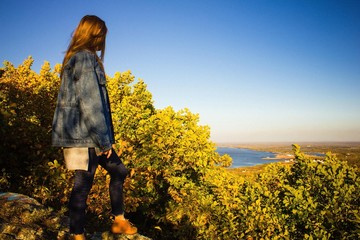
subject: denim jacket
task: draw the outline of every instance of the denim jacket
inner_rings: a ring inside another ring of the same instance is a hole
[[[103,151],[109,150],[114,142],[114,134],[111,116],[110,104],[106,87],[106,79],[103,71],[97,61],[95,54],[85,50],[74,54],[65,65],[62,78],[52,125],[52,145],[58,147],[96,147]]]

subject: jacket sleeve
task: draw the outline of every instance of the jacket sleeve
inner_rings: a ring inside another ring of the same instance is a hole
[[[77,83],[77,93],[81,117],[87,129],[90,136],[102,152],[112,148],[110,127],[107,123],[106,116],[106,106],[101,88],[106,86],[100,86],[95,69],[95,62],[96,64],[95,56],[91,53],[86,53],[81,55],[77,62],[75,71],[78,78]]]

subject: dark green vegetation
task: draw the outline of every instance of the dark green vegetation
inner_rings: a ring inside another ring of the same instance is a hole
[[[199,125],[199,116],[186,109],[176,112],[170,107],[159,110],[154,107],[151,94],[143,81],[136,82],[129,71],[108,78],[108,87],[111,100],[116,138],[116,149],[124,163],[131,171],[125,185],[125,202],[128,217],[139,227],[140,233],[156,239],[355,239],[360,237],[360,180],[358,168],[331,154],[323,158],[323,162],[318,162],[303,153],[297,144],[291,146],[295,162],[291,164],[270,164],[256,173],[244,177],[226,169],[230,162],[229,156],[219,156],[215,150],[215,144],[210,141],[210,131],[208,127]],[[6,62],[0,78],[0,138],[2,139],[0,147],[0,183],[1,191],[19,192],[31,196],[47,206],[60,210],[67,203],[72,180],[72,173],[65,170],[60,149],[50,147],[51,122],[59,80],[57,76],[58,66],[53,72],[46,62],[38,75],[30,69],[33,60],[30,58],[17,68]],[[89,224],[86,228],[94,231],[101,231],[109,226],[109,206],[108,188],[109,176],[99,167],[89,199]]]

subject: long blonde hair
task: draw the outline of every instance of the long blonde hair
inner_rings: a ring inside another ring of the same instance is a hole
[[[72,56],[77,52],[84,50],[90,51],[94,53],[102,69],[105,70],[102,63],[104,59],[105,51],[105,45],[106,39],[107,29],[106,25],[104,21],[98,17],[93,15],[85,15],[81,20],[74,32],[72,38],[65,55],[63,62],[61,72],[61,76],[65,65]],[[100,59],[96,53],[97,51],[101,51]]]

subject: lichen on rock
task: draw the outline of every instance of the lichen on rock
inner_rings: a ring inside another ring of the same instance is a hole
[[[57,212],[41,204],[36,200],[26,195],[15,193],[8,192],[4,193],[0,193],[0,204],[1,208],[0,215],[0,240],[7,240],[21,239],[28,240],[64,240],[69,239],[68,224],[68,218],[64,215],[64,211]],[[110,232],[97,232],[93,233],[86,233],[87,239],[94,240],[152,240],[139,234],[130,235],[114,234]]]

